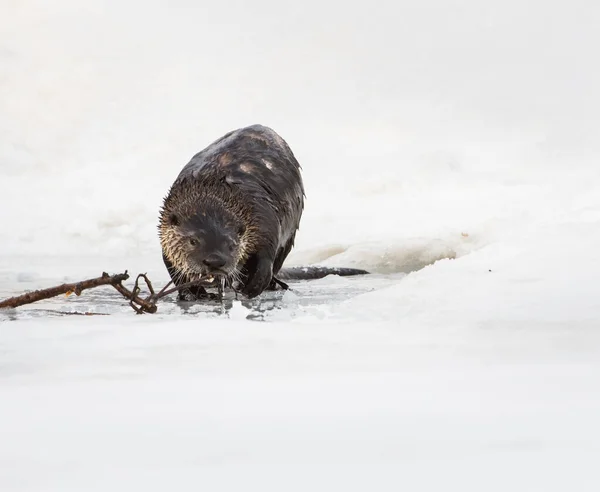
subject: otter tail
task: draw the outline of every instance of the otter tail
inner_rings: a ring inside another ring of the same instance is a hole
[[[360,269],[336,267],[309,266],[305,267],[297,267],[283,268],[277,273],[277,278],[281,280],[306,280],[319,279],[329,275],[348,276],[369,274],[369,272]]]

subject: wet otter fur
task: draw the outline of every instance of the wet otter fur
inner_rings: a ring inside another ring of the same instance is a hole
[[[249,298],[257,297],[263,290],[288,287],[275,277],[280,272],[288,279],[320,278],[330,273],[345,275],[365,274],[364,270],[344,269],[327,269],[323,267],[296,268],[281,272],[282,265],[292,248],[303,210],[305,194],[299,164],[287,143],[273,129],[260,125],[254,125],[229,132],[195,155],[181,171],[164,200],[159,219],[159,234],[164,262],[175,286],[202,278],[225,279],[225,285],[241,292]],[[180,290],[179,299],[184,300],[196,300],[209,295],[202,286]]]

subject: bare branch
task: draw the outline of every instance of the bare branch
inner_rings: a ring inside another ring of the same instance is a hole
[[[54,287],[29,293],[19,296],[0,301],[0,308],[13,308],[58,296],[57,295],[75,293],[78,297],[83,290],[110,284],[127,300],[136,313],[141,314],[148,313],[153,314],[157,312],[156,301],[173,293],[191,287],[217,287],[222,298],[223,286],[223,281],[216,284],[214,280],[201,279],[190,282],[168,289],[173,282],[169,282],[156,294],[150,280],[146,274],[139,274],[136,278],[132,291],[121,283],[130,277],[127,272],[111,276],[104,272],[101,277],[91,279],[76,283],[64,284]],[[141,289],[139,283],[142,278],[145,282],[149,292],[148,296],[144,298],[140,297]],[[89,313],[76,313],[80,315]]]
[[[64,294],[69,294],[73,293],[79,296],[83,290],[97,287],[105,285],[120,285],[122,281],[127,280],[129,276],[127,272],[111,276],[104,271],[101,277],[86,280],[76,283],[63,284],[55,287],[50,288],[27,293],[20,296],[10,298],[0,302],[0,308],[14,308]]]

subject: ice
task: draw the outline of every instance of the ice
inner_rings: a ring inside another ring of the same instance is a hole
[[[232,305],[228,312],[229,318],[233,320],[246,320],[251,312],[251,310],[244,306],[239,300],[232,301]]]
[[[157,315],[136,315],[110,287],[0,313],[0,491],[160,490],[545,490],[598,490],[600,347],[600,165],[600,70],[596,64],[600,13],[588,3],[442,1],[354,3],[316,1],[281,5],[270,1],[213,3],[116,1],[91,2],[21,0],[0,5],[0,298],[108,272],[146,272],[159,288],[167,281],[156,231],[159,206],[175,176],[195,152],[231,129],[258,122],[272,127],[288,141],[302,166],[308,201],[288,266],[313,264],[363,268],[373,273],[363,278],[328,277],[310,282],[290,282],[292,291],[267,293],[255,300],[227,296],[222,305],[161,302]]]

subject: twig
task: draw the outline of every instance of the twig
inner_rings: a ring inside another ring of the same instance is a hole
[[[111,285],[115,286],[120,285],[122,281],[127,280],[129,276],[127,272],[111,276],[104,271],[101,277],[86,280],[76,283],[63,284],[55,287],[50,288],[27,293],[22,295],[10,298],[0,302],[0,308],[14,308],[42,300],[47,299],[63,294],[69,294],[73,293],[79,296],[83,290],[97,287],[105,285]]]
[[[157,308],[154,302],[150,301],[140,298],[133,292],[128,289],[119,283],[112,286],[128,300],[130,301],[130,305],[138,314],[142,314],[145,312],[152,314],[156,313]],[[137,304],[141,307],[138,307],[134,304]],[[139,287],[137,287],[137,288],[139,292]],[[134,287],[135,292],[136,287]]]
[[[167,289],[173,282],[172,280],[171,280],[162,288],[156,296],[156,298],[159,298],[163,296],[163,294]]]

